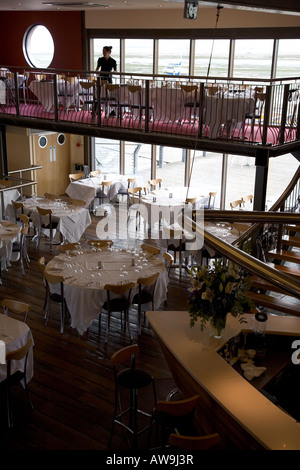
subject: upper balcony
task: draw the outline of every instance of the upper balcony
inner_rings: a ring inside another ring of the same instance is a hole
[[[165,145],[257,157],[265,149],[269,157],[296,151],[299,147],[299,126],[300,78],[272,79],[224,79],[199,77],[148,75],[137,74],[133,75],[115,73],[101,79],[100,74],[93,72],[30,69],[26,70],[2,67],[0,79],[0,123],[60,131],[78,134]]]

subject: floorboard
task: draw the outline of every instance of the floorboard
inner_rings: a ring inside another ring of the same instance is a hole
[[[107,447],[111,428],[114,402],[114,388],[113,375],[110,359],[111,354],[128,343],[128,337],[120,332],[120,324],[118,320],[112,321],[109,342],[106,348],[104,341],[105,324],[106,318],[102,315],[103,328],[99,337],[98,332],[98,320],[94,322],[86,334],[81,336],[67,324],[64,333],[60,334],[60,325],[59,310],[55,306],[47,328],[45,325],[42,311],[45,291],[42,278],[37,262],[40,256],[45,256],[48,261],[56,254],[54,247],[52,255],[44,238],[38,249],[29,237],[27,245],[31,263],[23,277],[18,262],[12,263],[8,270],[2,272],[1,298],[13,298],[28,302],[31,306],[28,324],[32,331],[34,339],[34,376],[29,385],[35,412],[29,408],[24,391],[21,387],[15,387],[13,392],[14,428],[8,431],[3,393],[0,394],[0,428],[2,437],[0,443],[0,450],[128,450],[128,443],[123,431],[116,427],[111,447]],[[135,311],[129,316],[135,341],[140,344],[140,354],[137,362],[147,369],[156,379],[158,398],[164,399],[175,386],[173,379],[156,338],[146,322],[142,327],[142,334],[138,337],[136,321],[137,316]],[[185,292],[187,284],[186,272],[172,268],[170,278],[170,288],[171,310],[185,310],[187,306]],[[95,238],[95,227],[98,219],[93,216],[93,222],[82,240],[84,244],[88,238]],[[151,411],[152,403],[148,391],[143,399],[142,393],[139,402]],[[140,448],[145,448],[145,440],[141,438]]]

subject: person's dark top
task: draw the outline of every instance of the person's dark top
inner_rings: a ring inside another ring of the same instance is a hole
[[[99,57],[97,64],[97,69],[98,67],[100,71],[109,72],[117,69],[117,65],[116,60],[110,57],[107,60],[105,57],[101,57],[100,59]],[[111,77],[107,75],[104,75],[100,77],[104,80],[106,80],[111,81]]]

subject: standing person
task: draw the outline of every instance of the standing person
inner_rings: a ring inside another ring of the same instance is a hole
[[[111,54],[112,46],[106,46],[104,47],[103,48],[103,56],[99,58],[98,58],[96,71],[100,70],[102,72],[109,72],[113,71],[116,72],[117,70],[117,65],[116,60],[111,57]],[[100,79],[102,80],[106,80],[110,83],[112,83],[112,79],[111,75],[107,74],[103,74],[105,75],[100,75]]]

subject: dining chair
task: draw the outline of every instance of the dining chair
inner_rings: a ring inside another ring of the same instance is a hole
[[[64,332],[65,319],[66,315],[66,304],[64,294],[64,277],[59,275],[55,275],[48,273],[45,268],[43,272],[46,290],[45,309],[45,326],[47,326],[50,317],[51,309],[51,302],[60,304],[60,333]],[[56,285],[58,293],[52,288]]]
[[[189,123],[193,122],[194,128],[198,117],[197,114],[197,108],[201,107],[199,102],[197,94],[198,90],[198,85],[181,85],[182,94],[183,108],[183,114],[185,118],[185,112],[188,108],[189,112]],[[183,119],[179,121],[182,122],[186,119]]]
[[[140,85],[128,85],[129,101],[130,108],[131,112],[131,116],[134,116],[136,109],[138,112],[138,119],[139,127],[141,127],[141,123],[142,121],[143,115],[145,115],[146,108],[146,104],[143,104],[142,99],[142,86]],[[148,109],[153,113],[153,106],[149,105]]]
[[[136,214],[136,232],[140,224],[140,217],[141,203],[142,187],[135,187],[131,188],[128,188],[127,193],[128,193],[127,204],[127,213],[128,211],[127,220],[127,224],[129,223],[131,216],[132,212]]]
[[[17,319],[20,319],[19,315],[21,315],[23,323],[27,323],[28,315],[31,309],[30,305],[24,302],[12,299],[8,299],[6,298],[2,300],[0,305],[3,307],[3,313],[7,316],[10,312],[17,315]]]
[[[123,322],[123,313],[124,315],[124,331],[127,324],[130,340],[131,342],[132,340],[129,321],[129,310],[132,304],[132,289],[136,286],[136,282],[129,282],[125,284],[106,284],[104,287],[107,293],[107,301],[103,304],[102,308],[107,312],[107,327],[106,332],[105,343],[107,343],[109,334],[111,315],[114,312],[120,312],[121,316],[121,325]],[[100,311],[99,318],[99,335],[101,330],[101,315],[102,311]]]
[[[13,206],[15,215],[15,220],[18,222],[20,220],[19,215],[24,213],[24,203],[22,202],[14,201],[12,200],[11,202]]]
[[[157,281],[161,273],[158,272],[150,276],[145,276],[137,278],[138,289],[138,293],[134,295],[132,302],[133,305],[138,305],[138,327],[139,335],[141,332],[141,318],[142,312],[145,313],[145,309],[143,309],[147,304],[151,303],[152,311],[154,310],[155,292]]]
[[[8,423],[8,427],[11,428],[13,427],[13,418],[11,402],[11,387],[16,384],[21,383],[26,393],[29,404],[32,410],[34,409],[29,393],[27,385],[27,379],[26,375],[27,367],[28,354],[32,345],[32,340],[30,337],[26,343],[26,344],[15,350],[6,352],[6,379],[0,385],[5,387],[6,397],[6,402]],[[12,361],[23,361],[22,369],[17,370],[16,372],[12,373]]]
[[[212,96],[216,94],[219,90],[220,89],[219,85],[215,84],[208,84],[204,87],[208,96]]]
[[[101,191],[97,193],[96,197],[100,199],[102,205],[104,203],[104,199],[107,199],[109,203],[110,201],[110,188],[113,183],[112,181],[102,181],[101,186]]]
[[[195,415],[195,411],[201,400],[199,395],[195,395],[190,397],[178,400],[158,400],[152,412],[151,424],[148,439],[148,448],[150,448],[152,434],[152,430],[155,424],[155,445],[159,442],[162,448],[167,447],[169,436],[177,430],[181,435],[192,436],[198,435],[195,425],[194,417]]]
[[[146,392],[151,386],[152,390],[152,395],[153,407],[157,403],[155,381],[151,374],[143,367],[136,367],[136,358],[140,350],[138,343],[120,349],[111,356],[111,361],[113,369],[115,389],[115,401],[113,417],[113,422],[109,440],[109,447],[114,433],[114,428],[116,424],[124,428],[133,440],[132,448],[136,449],[138,437],[147,430],[148,430],[151,422],[152,415],[146,407],[149,403],[149,395],[145,393],[145,405],[142,410],[139,407],[138,398],[140,398],[142,389]],[[124,390],[129,390],[129,397],[124,397]],[[143,422],[138,419],[139,415],[143,416]],[[149,419],[149,424],[145,424],[145,418]],[[127,443],[130,445],[129,438]],[[127,404],[129,398],[129,407]],[[126,407],[124,409],[124,402]]]
[[[117,195],[126,196],[126,197],[128,201],[129,192],[128,194],[128,189],[134,186],[135,180],[136,182],[136,177],[132,177],[127,179],[127,188],[123,188],[119,189],[118,193],[119,194]]]
[[[110,247],[115,244],[114,243],[114,242],[115,241],[106,239],[107,240],[102,240],[96,239],[98,240],[88,240],[88,245],[95,247],[100,247],[98,248],[106,247]]]
[[[168,440],[168,444],[172,447],[185,451],[195,451],[208,450],[214,448],[221,442],[221,438],[219,434],[215,433],[207,435],[195,436],[184,436],[177,433],[171,433]]]
[[[69,174],[69,178],[70,182],[78,181],[78,180],[86,178],[85,177],[85,176],[84,172],[80,172],[73,174]]]
[[[162,181],[162,179],[160,178],[156,178],[158,179],[153,179],[148,181],[148,182],[150,186],[150,191],[154,190],[158,185],[159,189],[161,189]]]
[[[245,120],[244,124],[243,137],[245,136],[245,127],[247,127],[247,121],[251,123],[251,137],[253,141],[255,137],[254,132],[256,120],[258,123],[258,129],[262,135],[261,127],[262,123],[263,112],[266,99],[266,94],[264,91],[264,87],[254,87],[254,102],[252,110],[245,115]]]
[[[42,231],[49,230],[49,239],[50,251],[52,251],[53,239],[56,232],[58,226],[58,222],[52,220],[52,210],[50,209],[45,209],[38,206],[37,207],[37,211],[39,215],[39,224],[37,228],[37,247],[39,247],[40,241],[42,235]],[[45,221],[46,218],[46,223]]]
[[[202,207],[203,209],[207,209],[211,210],[214,209],[215,204],[215,200],[217,192],[209,192],[208,201]]]
[[[130,103],[121,101],[121,86],[118,84],[113,84],[107,83],[106,86],[107,97],[106,104],[106,109],[105,113],[107,117],[117,117],[120,123],[122,118],[126,111],[126,110],[130,109]]]
[[[100,175],[101,174],[101,170],[92,170],[94,171],[90,171],[89,176],[92,177],[96,177]]]
[[[93,118],[95,114],[96,104],[96,100],[95,91],[96,83],[94,80],[90,80],[86,81],[81,80],[80,79],[79,84],[82,90],[80,91],[79,96],[80,102],[83,106],[83,110],[86,110],[92,114]]]
[[[238,199],[240,200],[237,200],[230,202],[230,206],[232,210],[238,207],[241,209],[242,207],[242,203],[243,203],[242,199]]]
[[[20,261],[21,273],[25,276],[24,261],[27,268],[29,268],[30,259],[28,255],[27,248],[27,237],[29,230],[29,218],[24,214],[20,214],[19,220],[22,224],[19,241],[13,242],[12,247],[12,253],[9,261]]]
[[[151,254],[156,255],[160,254],[160,248],[156,247],[157,246],[149,245],[144,243],[141,245],[141,249]]]
[[[254,196],[252,195],[247,195],[242,197],[241,198],[243,207],[245,207],[245,206],[249,201],[252,204]]]
[[[172,267],[178,267],[181,274],[182,266],[182,253],[187,250],[185,244],[186,240],[185,231],[181,228],[175,228],[171,225],[172,226],[164,226],[163,229],[164,236],[167,242],[167,251],[170,251],[174,253],[174,263],[172,263]],[[178,254],[178,263],[176,266],[176,262],[177,252]]]
[[[75,89],[76,77],[68,76],[64,76],[63,75],[62,80],[64,80],[64,85],[63,90],[61,87],[58,91],[58,98],[61,98],[60,104],[61,103],[64,109],[64,111],[67,111],[71,109],[76,109],[78,104],[78,97],[75,96]]]

